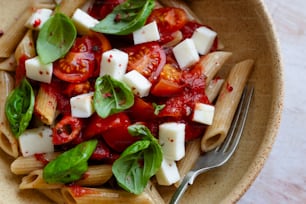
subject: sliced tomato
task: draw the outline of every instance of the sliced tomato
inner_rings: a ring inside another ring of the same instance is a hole
[[[66,144],[67,143],[78,137],[81,132],[82,125],[82,121],[80,119],[72,117],[73,116],[64,116],[55,126],[53,129],[53,134],[52,136],[53,140],[53,144],[58,145]]]
[[[82,94],[88,93],[93,90],[93,85],[88,81],[84,81],[86,82],[76,83],[68,83],[63,91],[63,92],[66,96],[71,97]]]
[[[150,15],[147,20],[147,23],[151,22],[156,21],[161,37],[161,42],[164,43],[168,42],[172,40],[171,34],[181,29],[185,24],[188,20],[186,12],[183,9],[171,7],[164,7],[162,8],[154,9]]]
[[[72,83],[76,83],[83,82],[87,80],[91,77],[95,77],[99,75],[100,68],[101,54],[105,51],[111,48],[110,43],[103,34],[93,32],[88,35],[80,37],[76,39],[74,44],[70,51],[62,58],[58,60],[54,63],[54,75],[60,79],[64,81]]]
[[[164,51],[161,47],[157,42],[148,42],[150,43],[145,43],[126,48],[123,49],[129,56],[127,71],[135,70],[142,74],[144,76],[152,83],[154,83],[158,78],[166,61],[166,56]]]
[[[93,137],[101,134],[109,129],[118,127],[122,126],[123,123],[130,123],[129,117],[124,113],[122,112],[114,114],[106,118],[102,118],[97,114],[93,114],[90,118],[86,127],[83,133],[85,139],[89,139]]]
[[[167,97],[178,94],[179,93],[183,90],[184,86],[182,85],[181,78],[181,71],[170,64],[166,64],[163,68],[162,73],[161,71],[160,77],[158,81],[153,87],[151,90],[151,94],[158,96]]]
[[[95,18],[100,20],[104,18],[111,12],[112,12],[115,7],[121,3],[125,1],[126,0],[95,0],[95,1],[92,7],[88,12],[91,16]]]
[[[154,108],[152,104],[143,100],[142,98],[136,97],[135,96],[133,105],[128,111],[128,112],[132,119],[136,121],[142,121],[153,120],[151,119],[157,116],[154,113]]]

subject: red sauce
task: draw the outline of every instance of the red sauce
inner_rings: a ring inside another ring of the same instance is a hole
[[[26,76],[25,61],[30,58],[24,54],[24,55],[21,56],[18,62],[18,65],[16,69],[16,76],[15,74],[16,85],[20,84],[21,80]]]
[[[41,23],[41,19],[36,19],[33,24],[34,29],[35,28],[39,27]]]
[[[44,164],[45,165],[47,165],[49,162],[50,161],[46,159],[45,154],[41,153],[42,154],[34,154],[34,155],[36,159],[37,160]]]
[[[226,84],[226,88],[228,92],[232,92],[233,91],[233,87],[228,83]]]
[[[89,194],[93,194],[98,193],[95,190],[87,188],[85,188],[75,184],[73,184],[69,186],[70,189],[72,194],[73,194],[74,197],[79,197]]]

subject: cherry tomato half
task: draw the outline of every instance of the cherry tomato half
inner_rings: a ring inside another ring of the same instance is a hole
[[[156,96],[168,97],[179,93],[182,91],[184,86],[182,85],[181,80],[181,71],[178,69],[169,64],[166,64],[163,68],[162,73],[161,71],[160,77],[158,81],[151,90],[151,94],[155,95]]]
[[[152,83],[153,83],[157,80],[162,69],[166,61],[166,56],[164,51],[158,43],[154,42],[148,42],[150,43],[145,43],[126,48],[123,49],[129,56],[127,71],[135,70],[142,74],[144,76]]]
[[[83,36],[76,39],[74,44],[70,51],[62,58],[58,60],[54,63],[54,75],[60,79],[67,82],[74,83],[84,82],[91,77],[95,77],[99,75],[101,55],[103,51],[110,50],[111,46],[108,40],[101,34],[95,33],[93,32],[89,35]]]
[[[164,7],[162,8],[154,9],[150,15],[147,20],[147,23],[151,22],[156,21],[161,37],[161,38],[160,42],[165,43],[171,40],[172,39],[168,37],[174,32],[180,30],[185,24],[188,20],[186,12],[183,9],[171,7]]]
[[[64,116],[55,126],[53,129],[53,144],[58,145],[65,144],[69,142],[78,137],[81,132],[82,122],[80,119],[72,117],[73,116]]]

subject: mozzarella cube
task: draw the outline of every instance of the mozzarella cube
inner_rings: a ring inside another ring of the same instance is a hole
[[[96,19],[90,16],[89,14],[82,10],[78,8],[79,9],[76,9],[71,18],[79,34],[84,35],[88,34],[90,30],[90,28],[94,27],[95,25],[99,23],[100,22]]]
[[[210,50],[212,46],[217,35],[218,34],[214,31],[204,26],[197,28],[194,32],[191,38],[194,42],[196,48],[199,54],[203,55],[208,53]]]
[[[136,70],[132,70],[124,75],[123,80],[132,90],[134,94],[139,96],[140,97],[144,97],[149,95],[151,86],[152,86],[151,82],[145,77],[137,71]]]
[[[82,118],[87,118],[89,117],[95,112],[93,104],[93,99],[94,93],[92,92],[88,93],[75,96],[71,98],[70,99],[71,110],[71,114],[73,117]]]
[[[108,51],[107,51],[102,54],[101,64],[100,71],[100,76],[109,75],[118,80],[121,80],[123,77],[126,71],[128,62],[128,54],[124,52],[117,49],[113,49]]]
[[[38,56],[35,57],[27,60],[25,62],[26,76],[31,79],[42,82],[46,83],[50,83],[52,78],[53,69],[53,65],[52,63],[46,64],[41,63],[41,62]]]
[[[199,61],[199,55],[197,51],[193,40],[188,38],[177,44],[173,49],[173,53],[181,69],[187,68],[193,65],[197,62]]]
[[[213,122],[215,107],[211,105],[201,103],[197,103],[196,102],[195,107],[192,120],[196,122],[203,123],[201,124],[211,125]]]
[[[172,122],[168,122],[160,125],[159,126],[159,144],[161,145],[162,149],[164,155],[167,159],[177,161],[183,158],[185,154],[185,124],[181,123]]]
[[[175,161],[172,161],[165,158],[163,158],[162,162],[161,167],[156,174],[156,178],[159,185],[164,185],[168,186],[173,184],[180,180],[180,175],[176,164]]]
[[[156,41],[160,39],[160,37],[156,21],[154,21],[150,23],[135,31],[133,33],[134,44],[140,44],[142,43]]]
[[[27,21],[26,20],[25,26],[31,29],[37,30],[41,29],[41,28],[46,21],[50,18],[53,11],[51,9],[47,9],[43,8],[42,9],[38,9],[31,15]]]
[[[30,156],[36,154],[43,153],[54,152],[54,146],[52,140],[52,129],[48,127],[42,126],[34,129],[30,129],[25,131],[20,135],[19,140],[20,149],[23,156]]]

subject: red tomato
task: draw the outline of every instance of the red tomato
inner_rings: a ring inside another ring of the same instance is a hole
[[[71,97],[78,95],[87,93],[93,90],[93,88],[89,81],[84,81],[86,82],[76,83],[68,83],[63,91],[63,92],[66,96]]]
[[[101,160],[109,157],[110,155],[110,150],[109,148],[103,141],[99,140],[96,148],[91,157],[92,160]]]
[[[162,73],[161,71],[160,77],[158,81],[153,87],[151,90],[151,94],[155,95],[156,96],[168,97],[179,93],[182,91],[184,86],[182,85],[181,80],[181,71],[178,69],[169,64],[166,64],[163,68]]]
[[[60,59],[54,63],[54,68],[53,72],[55,76],[64,81],[74,83],[84,82],[85,81],[92,76],[94,69],[94,54],[90,53],[73,52],[69,52],[64,58]]]
[[[132,119],[136,121],[145,121],[150,120],[155,117],[156,117],[154,113],[154,108],[152,104],[143,100],[142,98],[136,97],[135,96],[133,105],[128,111],[128,112]]]
[[[147,23],[151,22],[156,21],[161,37],[161,42],[164,43],[168,42],[172,40],[172,37],[169,38],[173,32],[180,30],[185,24],[188,20],[186,12],[183,9],[171,7],[164,7],[162,8],[154,9],[150,15],[147,20]]]
[[[138,137],[131,136],[128,132],[128,126],[130,125],[130,121],[129,121],[126,120],[121,122],[121,126],[119,127],[111,128],[106,131],[102,133],[102,135],[107,144],[114,150],[118,152],[122,152],[123,151],[129,146],[133,143],[138,140]]]
[[[53,129],[53,144],[58,145],[65,144],[69,142],[78,137],[81,132],[82,125],[82,121],[80,119],[72,117],[73,116],[64,116],[55,126]]]
[[[90,15],[97,19],[102,19],[108,15],[117,5],[125,1],[126,0],[95,0],[95,1],[92,7],[88,12]]]
[[[19,60],[18,65],[16,68],[15,75],[15,82],[16,86],[19,85],[22,80],[26,75],[25,62],[25,61],[30,58],[24,54],[24,55],[21,56]]]
[[[153,83],[157,80],[162,69],[165,64],[166,58],[165,52],[164,51],[158,43],[154,42],[148,42],[150,43],[145,43],[126,48],[122,49],[129,55],[129,60],[128,64],[127,71],[135,70],[137,71],[146,77],[147,79]]]
[[[110,49],[111,45],[104,35],[92,32],[89,36],[83,36],[76,39],[74,44],[70,51],[65,55],[65,57],[58,60],[54,63],[54,75],[60,79],[67,82],[74,83],[84,82],[91,77],[95,77],[99,75],[100,69],[101,54],[105,51]]]

